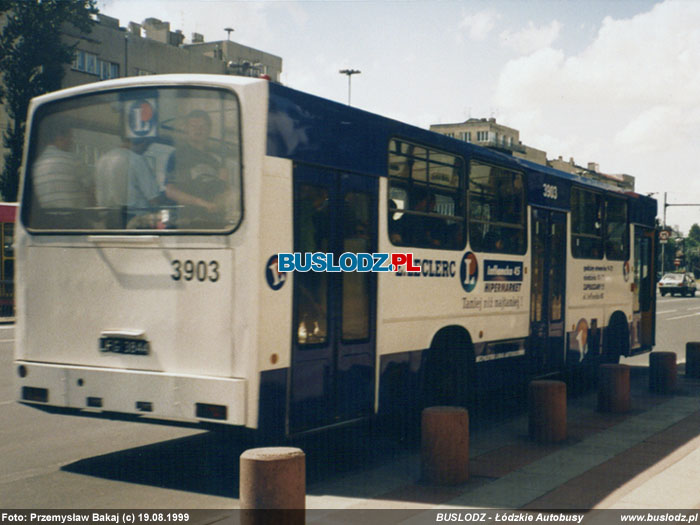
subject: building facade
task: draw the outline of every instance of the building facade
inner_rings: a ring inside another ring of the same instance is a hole
[[[471,118],[464,122],[448,124],[435,124],[430,126],[430,130],[461,140],[500,151],[505,153],[532,161],[547,166],[546,152],[523,144],[520,140],[519,130],[497,123],[495,118]]]
[[[625,190],[634,191],[635,183],[634,177],[626,174],[619,174],[613,175],[600,172],[598,164],[590,161],[586,167],[578,166],[571,157],[568,162],[563,160],[561,156],[553,160],[548,160],[546,152],[522,143],[518,130],[497,123],[495,118],[471,118],[464,122],[448,124],[435,124],[430,126],[430,130],[457,139],[493,149],[543,165],[546,165],[565,172],[595,179],[617,186]]]
[[[68,87],[108,78],[154,74],[185,73],[232,74],[248,76],[267,75],[272,81],[279,82],[282,69],[282,59],[277,56],[227,40],[221,41],[205,42],[203,35],[193,33],[191,43],[185,43],[185,37],[181,31],[171,31],[170,23],[154,18],[145,19],[141,24],[130,22],[127,28],[120,27],[119,20],[99,13],[96,24],[89,35],[76,34],[75,30],[65,30],[64,35],[67,42],[77,45],[75,59],[64,80],[64,86]]]
[[[608,174],[600,172],[598,163],[591,162],[587,163],[587,167],[580,166],[575,163],[574,158],[570,158],[569,161],[564,161],[561,155],[556,159],[547,161],[550,166],[561,171],[573,174],[600,180],[628,191],[635,191],[635,178],[627,174]]]
[[[181,31],[171,31],[170,24],[154,18],[147,19],[141,23],[130,22],[127,27],[121,27],[118,19],[98,13],[92,31],[88,34],[82,34],[69,25],[64,28],[62,37],[65,42],[76,46],[73,63],[67,66],[62,84],[65,88],[103,80],[128,76],[175,73],[229,74],[257,77],[265,74],[272,81],[279,82],[282,69],[282,58],[229,40],[206,42],[203,35],[194,33],[190,43],[185,43],[185,37]],[[7,129],[8,119],[4,108],[0,105],[0,130]],[[5,150],[0,141],[0,171],[4,165]]]

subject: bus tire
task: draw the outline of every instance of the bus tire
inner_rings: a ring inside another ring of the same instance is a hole
[[[611,318],[606,331],[604,350],[602,357],[601,362],[605,364],[615,364],[619,363],[621,355],[628,355],[629,337],[629,331],[625,316],[620,312],[616,312]]]
[[[473,348],[470,338],[466,334],[450,331],[438,333],[434,339],[430,349],[425,352],[427,356],[424,361],[422,397],[424,407],[435,406],[459,406],[467,408],[473,407],[475,396],[475,362]]]

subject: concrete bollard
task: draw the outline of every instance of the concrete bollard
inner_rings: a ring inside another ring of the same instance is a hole
[[[289,447],[270,447],[246,450],[240,457],[240,503],[242,522],[248,524],[287,523],[302,525],[305,521],[305,454],[301,449]]]
[[[675,390],[677,377],[676,364],[676,354],[672,352],[662,352],[652,352],[649,356],[649,387],[651,392],[662,394],[671,394]]]
[[[530,438],[538,442],[553,443],[565,440],[567,435],[566,416],[567,409],[566,400],[566,385],[563,381],[545,380],[530,381],[528,398],[529,412],[529,432]]]
[[[462,407],[440,406],[425,408],[422,413],[421,430],[421,465],[422,479],[429,483],[437,485],[458,485],[466,482],[469,477],[469,420],[468,411]]]
[[[685,374],[687,377],[700,378],[700,342],[688,342],[686,345],[686,355]]]
[[[630,411],[630,369],[628,365],[612,364],[604,364],[599,367],[598,411],[602,412],[621,413]]]

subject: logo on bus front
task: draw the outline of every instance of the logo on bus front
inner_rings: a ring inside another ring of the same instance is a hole
[[[469,293],[474,290],[478,281],[478,262],[475,255],[471,252],[466,252],[462,259],[460,269],[460,281],[464,290]]]
[[[128,105],[126,109],[126,122],[127,126],[126,135],[129,138],[148,138],[157,136],[157,118],[156,103],[155,99],[139,99]]]

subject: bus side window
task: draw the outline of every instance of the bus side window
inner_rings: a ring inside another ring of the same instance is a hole
[[[465,182],[464,163],[460,157],[397,140],[391,140],[389,152],[389,179],[388,232],[391,242],[398,246],[410,246],[440,249],[461,250],[465,244]]]
[[[605,250],[607,259],[612,260],[626,260],[629,256],[629,239],[627,219],[627,204],[623,198],[606,197],[606,215],[605,219],[606,225],[606,231]]]
[[[470,166],[469,207],[470,244],[473,250],[484,252],[518,254],[524,254],[526,249],[525,202],[523,174],[502,168],[472,161]]]
[[[571,208],[572,254],[574,258],[593,259],[603,259],[603,199],[600,194],[574,187],[571,191]]]

